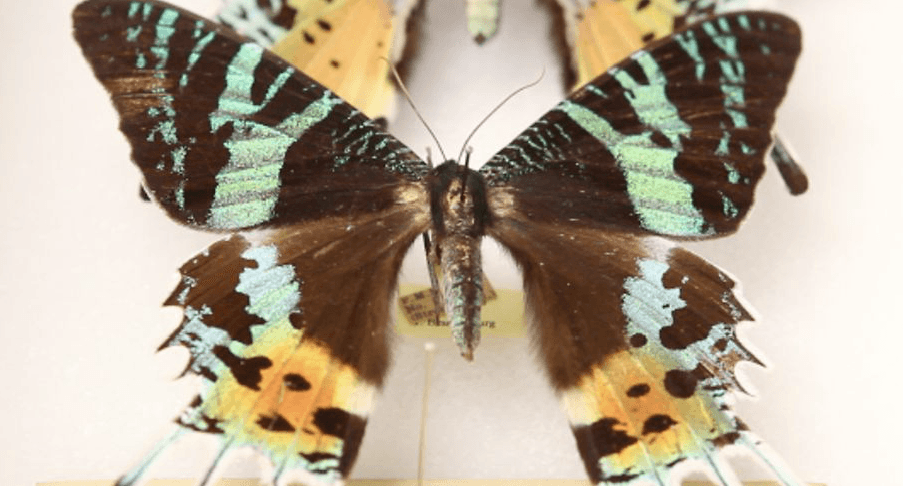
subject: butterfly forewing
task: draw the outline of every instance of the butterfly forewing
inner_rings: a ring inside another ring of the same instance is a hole
[[[566,84],[574,89],[582,86],[607,70],[612,66],[649,42],[659,39],[695,22],[712,18],[715,13],[738,9],[751,2],[747,0],[639,0],[591,2],[587,5],[574,7],[575,0],[557,0],[565,12],[564,19],[567,25],[565,36],[570,47],[570,70],[566,71]],[[775,137],[775,144],[771,154],[789,191],[795,195],[805,192],[808,186],[807,178],[802,168],[790,154],[786,145],[779,137]]]
[[[386,208],[395,202],[398,188],[422,177],[428,168],[408,148],[383,132],[351,106],[262,47],[183,10],[162,3],[109,1],[83,3],[74,12],[75,35],[99,80],[106,86],[121,117],[121,129],[132,145],[133,159],[143,172],[147,189],[175,220],[200,228],[223,230],[278,225]]]
[[[543,222],[563,221],[620,231],[640,232],[686,238],[710,237],[733,232],[749,210],[756,185],[764,169],[763,159],[771,142],[770,135],[776,109],[784,95],[801,47],[798,25],[785,17],[764,13],[740,13],[706,21],[641,50],[573,94],[497,154],[481,170],[490,186],[505,194],[515,209]]]

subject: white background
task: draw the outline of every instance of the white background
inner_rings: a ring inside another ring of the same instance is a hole
[[[106,93],[93,77],[70,35],[71,1],[47,0],[38,2],[6,2],[0,20],[0,304],[0,485],[26,485],[49,480],[114,478],[143,454],[195,392],[192,379],[173,381],[187,361],[185,350],[153,351],[180,321],[179,311],[159,307],[177,280],[176,267],[216,238],[177,226],[137,195],[139,177]],[[744,368],[760,399],[741,401],[740,414],[806,480],[839,485],[889,484],[899,467],[901,318],[901,155],[903,95],[899,29],[901,10],[896,1],[785,0],[778,7],[802,23],[805,49],[778,121],[779,131],[795,147],[810,177],[811,190],[802,197],[790,197],[773,167],[760,184],[755,208],[737,236],[692,247],[736,276],[760,318],[742,333],[766,357],[771,369]],[[435,478],[581,478],[584,474],[570,432],[523,339],[487,339],[471,365],[460,359],[448,339],[439,342],[428,423],[427,476]],[[549,21],[531,0],[506,0],[499,37],[478,48],[466,36],[462,0],[430,0],[420,57],[409,83],[414,97],[448,151],[457,151],[465,136],[499,99],[547,70],[541,85],[514,99],[473,139],[474,161],[483,161],[564,96],[548,38]],[[422,379],[422,341],[400,338],[395,368],[373,415],[355,473],[356,477],[414,477]],[[181,457],[164,459],[156,476],[199,476],[211,452],[190,445],[180,448]],[[419,153],[430,143],[405,107],[392,131]],[[514,265],[487,247],[486,270],[498,287],[516,286]],[[214,0],[196,0],[179,4],[209,15],[216,7]],[[253,461],[239,461],[229,475],[256,476]],[[763,477],[764,471],[739,463],[745,479]],[[404,276],[420,278],[415,268]]]

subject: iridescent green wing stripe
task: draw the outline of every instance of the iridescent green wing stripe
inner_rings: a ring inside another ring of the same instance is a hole
[[[800,28],[790,19],[778,14],[743,12],[713,18],[655,43],[631,56],[569,97],[503,149],[481,169],[489,185],[510,191],[515,207],[541,222],[561,221],[618,230],[691,238],[708,237],[733,232],[751,207],[755,187],[762,174],[776,110],[783,97],[800,50]]]
[[[586,60],[581,58],[581,49],[573,47],[592,40],[584,37],[587,32],[613,34],[617,37],[623,35],[621,22],[628,20],[638,28],[643,42],[650,42],[699,21],[705,20],[714,15],[751,7],[749,0],[696,0],[689,2],[682,0],[632,0],[618,2],[623,9],[631,11],[631,16],[610,15],[603,18],[589,11],[600,6],[596,3],[581,7],[573,16],[565,16],[565,21],[572,17],[583,26],[582,30],[573,25],[561,35],[568,37],[567,43],[571,45],[571,67],[574,72],[565,72],[566,82],[574,90],[585,82],[579,66]],[[791,154],[786,144],[775,134],[774,147],[771,152],[771,156],[791,194],[796,195],[804,193],[808,187],[808,179],[803,169]],[[558,0],[565,10],[570,8],[571,0]],[[604,42],[594,47],[607,52],[609,45]],[[582,79],[572,79],[579,74]],[[582,25],[588,21],[590,25]]]
[[[132,145],[132,156],[144,175],[146,188],[176,221],[206,229],[225,230],[287,224],[333,216],[346,216],[379,210],[395,203],[395,190],[401,185],[421,179],[428,169],[409,149],[384,132],[345,102],[259,45],[236,36],[235,32],[165,3],[106,0],[83,2],[73,13],[76,38],[97,77],[108,90],[121,117],[121,129]]]

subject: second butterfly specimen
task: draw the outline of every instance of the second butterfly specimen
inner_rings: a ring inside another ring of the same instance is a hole
[[[388,0],[226,0],[217,16],[218,20],[271,49],[296,67],[371,118],[393,118],[395,89],[390,76],[390,63],[401,63],[411,47],[407,42],[407,32],[412,30],[420,0],[404,0],[393,3]]]
[[[716,13],[737,9],[751,2],[744,0],[605,0],[587,2],[583,0],[556,0],[564,18],[566,43],[570,46],[570,69],[566,71],[568,84],[575,89],[589,82],[631,53],[652,41],[663,37],[689,24],[712,17]],[[808,181],[804,171],[791,154],[790,149],[778,136],[770,153],[789,191],[795,195],[803,194],[808,189]]]
[[[216,436],[221,446],[205,481],[234,449],[252,447],[272,463],[272,480],[333,484],[347,476],[357,455],[376,392],[384,381],[390,361],[390,306],[403,256],[421,232],[429,231],[442,268],[444,300],[453,335],[464,356],[472,357],[480,340],[481,270],[480,239],[487,235],[502,243],[520,267],[539,355],[568,416],[589,477],[597,484],[674,483],[689,464],[700,466],[725,485],[735,480],[720,451],[736,445],[759,456],[785,484],[798,484],[732,411],[728,397],[739,387],[734,371],[736,363],[756,360],[736,337],[736,325],[751,318],[734,293],[735,282],[713,265],[661,238],[696,240],[732,234],[750,209],[771,140],[775,112],[784,95],[800,49],[800,31],[793,21],[777,14],[746,12],[716,17],[648,45],[565,99],[476,171],[450,160],[432,168],[350,105],[262,46],[179,8],[155,1],[89,0],[73,12],[75,37],[98,79],[109,91],[148,193],[177,222],[206,231],[269,230],[252,236],[235,232],[182,265],[181,281],[165,303],[183,308],[185,318],[163,346],[185,346],[192,354],[186,370],[204,378],[204,388],[177,419],[177,430],[118,482],[127,486],[146,476],[155,458],[183,433],[198,432]]]

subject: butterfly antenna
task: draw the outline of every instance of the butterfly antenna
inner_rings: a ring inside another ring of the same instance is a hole
[[[395,67],[387,58],[381,56],[380,58],[386,62],[389,66],[393,76],[409,104],[412,108],[418,118],[422,123],[433,139],[437,146],[443,161],[448,159],[447,158],[437,137],[417,108],[412,98]]]
[[[545,70],[544,66],[542,72],[536,80],[518,88],[507,96],[490,111],[476,126],[468,136],[463,144],[457,160],[460,160],[464,153],[470,140],[481,126],[504,105],[515,96],[522,92],[539,84],[545,74]]]

